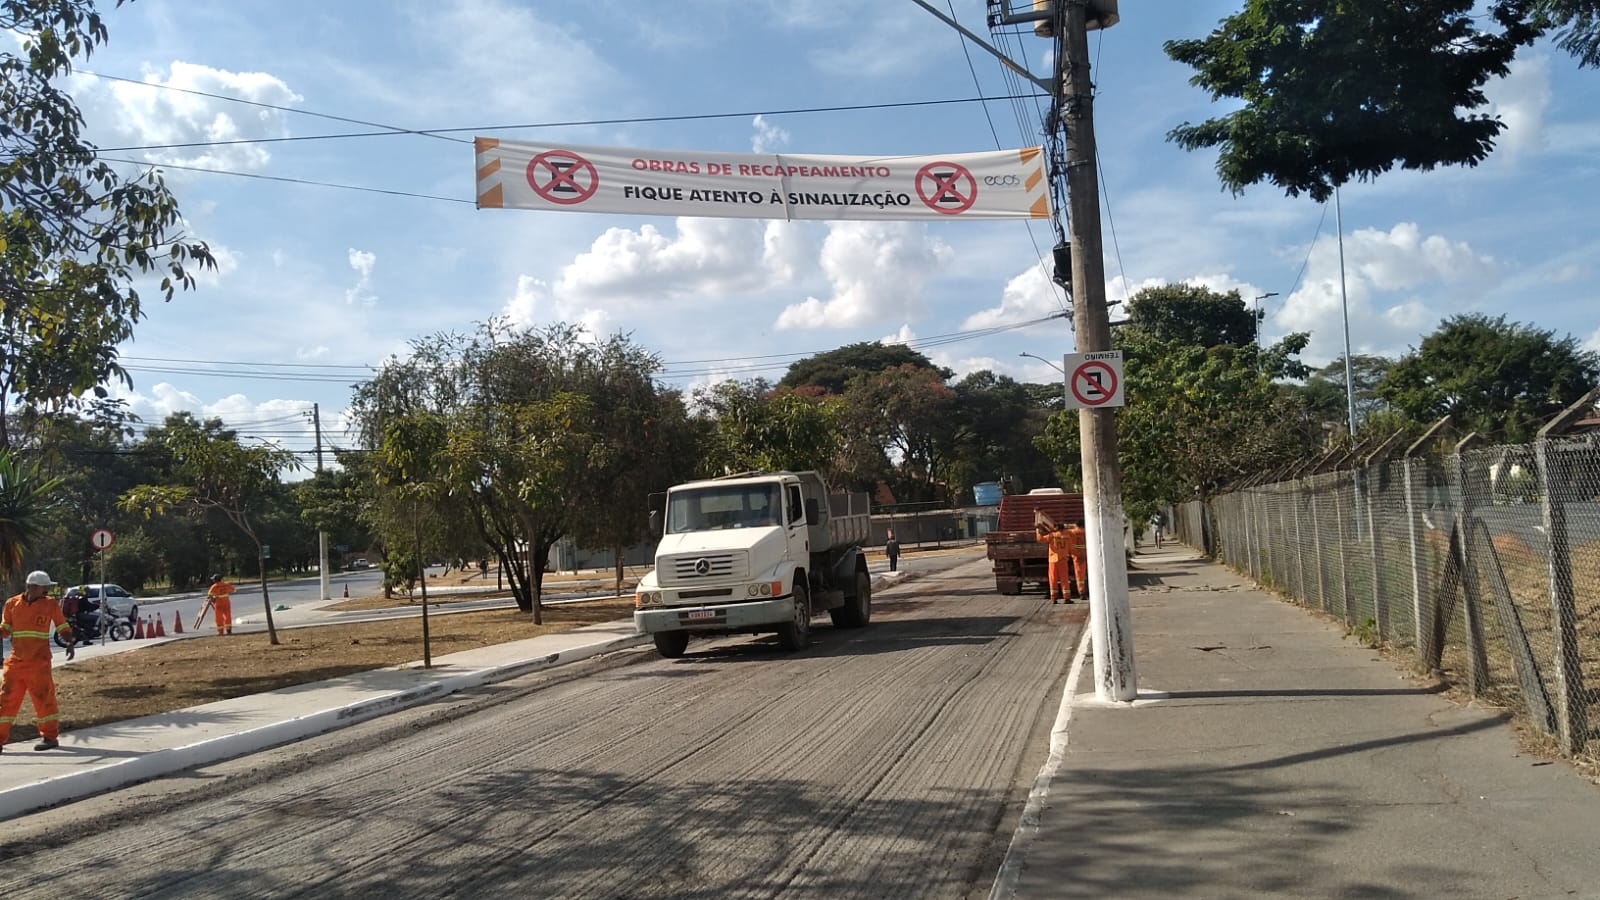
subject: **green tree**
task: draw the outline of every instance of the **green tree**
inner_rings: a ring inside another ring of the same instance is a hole
[[[744,471],[817,470],[832,478],[842,446],[842,416],[845,402],[839,397],[813,390],[772,389],[763,378],[746,381],[725,381],[694,391],[694,404],[710,420],[711,430],[701,473],[708,476]]]
[[[486,545],[495,551],[521,609],[542,621],[541,589],[551,547],[565,535],[584,533],[598,508],[643,507],[642,498],[618,499],[609,486],[628,466],[650,466],[648,456],[660,452],[637,413],[645,404],[623,402],[623,396],[643,397],[660,362],[621,335],[597,341],[575,326],[559,324],[536,330],[511,328],[501,319],[485,323],[475,336],[441,335],[413,342],[411,357],[386,365],[374,380],[358,389],[353,406],[365,446],[376,450],[398,442],[417,442],[416,465],[441,474],[445,489],[439,501],[460,502]],[[448,438],[441,442],[391,430],[413,428],[417,422],[440,423]],[[392,547],[405,545],[386,530],[384,541]]]
[[[1053,386],[1043,395],[1032,386],[986,370],[969,374],[953,385],[954,407],[944,438],[947,442],[945,476],[954,501],[965,502],[971,499],[973,484],[1007,478],[1032,486],[1053,484],[1051,462],[1036,448],[1034,440],[1044,432],[1051,408],[1042,397],[1052,398],[1056,409],[1061,406],[1061,386]]]
[[[843,395],[852,379],[862,375],[873,375],[906,365],[938,371],[943,379],[949,379],[953,373],[937,368],[925,355],[902,344],[884,344],[880,342],[860,342],[795,361],[777,385],[782,388],[818,387],[833,395]]]
[[[892,486],[898,499],[905,501],[947,500],[949,492],[944,470],[956,395],[946,384],[944,371],[907,363],[875,374],[860,374],[849,383],[845,393],[844,429],[865,443],[865,450],[875,449],[892,462],[895,475]]]
[[[1255,313],[1247,308],[1238,290],[1219,293],[1203,286],[1177,283],[1142,289],[1130,298],[1127,307],[1130,325],[1161,341],[1174,341],[1205,347],[1221,345],[1243,346],[1253,344],[1258,336]]]
[[[88,407],[106,396],[104,383],[113,378],[132,384],[118,360],[117,349],[144,315],[134,277],[162,271],[159,290],[169,300],[177,288],[194,286],[193,268],[215,266],[206,245],[185,241],[177,202],[155,170],[128,180],[102,160],[80,134],[85,124],[74,102],[58,85],[76,58],[86,58],[109,37],[92,0],[0,0],[0,32],[10,36],[0,54],[0,312],[0,448],[14,445],[9,414],[13,399],[51,414]]]
[[[1393,366],[1377,388],[1377,394],[1416,423],[1429,423],[1448,413],[1459,428],[1476,431],[1490,440],[1515,443],[1530,441],[1543,423],[1594,387],[1600,377],[1600,355],[1584,350],[1571,335],[1558,339],[1553,332],[1477,313],[1447,318],[1410,353]]]
[[[1600,67],[1600,0],[1530,0],[1535,16],[1535,24],[1542,28],[1556,31],[1556,45],[1577,58],[1581,66]]]
[[[278,644],[266,576],[268,559],[259,528],[259,517],[267,499],[274,494],[283,471],[299,467],[295,453],[268,444],[246,447],[216,419],[201,423],[185,412],[169,416],[159,438],[172,454],[181,483],[137,485],[123,494],[120,504],[123,509],[153,515],[177,508],[197,517],[216,513],[237,528],[253,545],[261,583],[266,624],[271,645]]]
[[[0,577],[10,577],[22,569],[31,544],[39,534],[50,496],[59,487],[59,480],[42,476],[36,466],[21,463],[10,450],[0,448]]]
[[[1168,56],[1197,70],[1190,83],[1207,91],[1215,101],[1241,101],[1237,109],[1218,117],[1172,129],[1168,138],[1188,150],[1219,147],[1217,171],[1223,185],[1235,193],[1264,180],[1295,196],[1305,192],[1320,202],[1353,178],[1366,181],[1393,168],[1429,170],[1442,165],[1475,165],[1488,156],[1505,123],[1481,110],[1488,102],[1482,87],[1492,78],[1506,75],[1516,52],[1539,36],[1524,0],[1492,0],[1481,18],[1475,0],[1247,0],[1243,10],[1221,21],[1205,38],[1168,41],[1164,46]]]

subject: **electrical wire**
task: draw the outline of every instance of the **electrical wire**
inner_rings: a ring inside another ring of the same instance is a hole
[[[151,82],[79,69],[76,73],[106,80],[183,93],[305,116],[383,129],[389,132],[423,136],[458,143],[472,143],[468,139],[451,137],[426,131],[417,130],[299,108],[289,107],[156,82]],[[123,152],[120,150],[113,150],[109,152]]]
[[[262,174],[215,168],[191,166],[161,162],[154,162],[101,156],[101,160],[152,169],[170,169],[308,186],[312,186],[411,198],[425,199],[471,205],[475,205],[476,200],[403,191]]]
[[[169,357],[121,357],[130,361],[187,362],[191,365],[123,365],[124,369],[133,372],[203,377],[241,378],[292,383],[350,383],[359,376],[377,374],[379,366],[333,366],[325,364],[242,362],[235,360],[175,360]],[[828,351],[814,350],[769,355],[688,360],[662,363],[662,377],[680,378],[738,370],[753,372],[786,368],[796,360],[813,356]],[[914,339],[904,344],[912,350],[940,347],[1036,326],[1063,317],[1064,313],[1054,314],[1017,322]],[[304,372],[240,371],[241,366],[265,369],[292,369],[300,367],[359,369],[346,373]]]
[[[1321,204],[1322,210],[1317,227],[1306,254],[1292,287],[1282,302],[1286,304],[1288,299],[1297,289],[1309,263],[1309,259],[1314,249],[1326,219],[1327,205],[1325,202]]]
[[[464,133],[480,134],[505,131],[663,123],[810,114],[920,108],[1014,99],[1010,96],[955,98],[817,107],[804,107],[719,113],[703,113],[582,120],[576,120],[429,129],[334,133],[328,134],[183,142],[104,148],[98,151],[104,153],[198,148],[394,136],[415,134],[437,136]]]

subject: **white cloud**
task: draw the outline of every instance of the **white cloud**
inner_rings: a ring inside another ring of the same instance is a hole
[[[1592,352],[1600,353],[1600,329],[1597,329],[1583,344],[1584,348]]]
[[[973,330],[1020,322],[1035,319],[1061,311],[1065,302],[1061,290],[1048,279],[1042,266],[1032,265],[1010,279],[1002,290],[999,306],[981,310],[963,320],[961,330]]]
[[[885,345],[904,344],[908,344],[916,339],[916,334],[911,328],[909,324],[904,324],[894,333],[880,338],[879,342]]]
[[[565,299],[590,302],[612,300],[641,302],[679,294],[718,295],[768,286],[773,278],[764,264],[770,254],[779,259],[787,248],[761,223],[748,220],[677,218],[675,235],[666,234],[650,223],[636,230],[612,227],[596,238],[590,248],[564,267],[553,291]]]
[[[359,275],[357,283],[345,291],[346,304],[373,307],[378,299],[371,289],[372,274],[377,258],[374,253],[351,248],[348,251],[349,266]]]
[[[547,283],[533,276],[519,276],[514,294],[505,304],[503,312],[516,327],[534,327],[559,321],[581,325],[591,335],[609,335],[614,329],[613,317],[604,309],[558,299],[552,292]]]
[[[753,118],[752,124],[755,132],[751,143],[752,151],[756,153],[773,153],[788,145],[790,134],[787,130],[769,121],[763,115],[758,115]]]
[[[112,129],[118,140],[140,145],[222,142],[288,136],[287,114],[279,110],[249,106],[185,91],[201,92],[277,106],[291,106],[304,100],[277,76],[263,72],[236,72],[174,60],[164,77],[159,70],[146,70],[142,83],[103,81],[85,75],[74,79],[74,88],[89,120]],[[265,168],[272,157],[266,145],[246,143],[142,151],[142,157],[150,161],[210,169],[254,171]]]
[[[832,222],[820,256],[820,266],[833,287],[832,296],[824,301],[814,296],[784,309],[774,325],[779,329],[844,328],[865,325],[891,318],[915,319],[923,308],[923,290],[931,275],[948,264],[955,253],[949,245],[928,235],[925,228],[908,223]]]
[[[404,8],[420,51],[392,61],[386,70],[369,64],[348,68],[360,90],[381,96],[398,108],[410,110],[423,119],[459,115],[461,99],[469,96],[476,116],[515,116],[520,122],[569,113],[572,109],[601,108],[594,98],[636,94],[614,89],[624,81],[571,23],[571,18],[552,8],[552,14],[540,14],[532,4],[502,0],[456,0],[450,3],[410,3]],[[413,65],[416,58],[430,61],[426,68]]]
[[[1347,306],[1352,351],[1397,355],[1422,331],[1443,316],[1466,309],[1497,280],[1500,266],[1494,258],[1474,250],[1470,245],[1434,235],[1424,237],[1416,223],[1400,223],[1388,231],[1362,228],[1347,237],[1345,243],[1345,290],[1341,295],[1339,260],[1336,240],[1321,240],[1310,254],[1305,281],[1266,325],[1267,331],[1305,331],[1312,335],[1305,357],[1315,365],[1343,355],[1344,349],[1344,323]]]
[[[1547,143],[1544,127],[1544,117],[1553,97],[1550,81],[1550,60],[1548,56],[1517,57],[1512,63],[1508,75],[1487,85],[1486,92],[1490,99],[1490,113],[1500,117],[1506,126],[1497,141],[1497,147],[1513,159],[1545,149]]]

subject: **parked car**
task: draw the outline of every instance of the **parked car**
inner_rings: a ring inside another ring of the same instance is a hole
[[[64,606],[68,605],[68,601],[87,602],[91,608],[97,608],[102,595],[106,597],[108,604],[108,611],[114,615],[135,618],[137,614],[138,603],[131,593],[115,583],[75,585],[67,588],[62,597]]]
[[[365,569],[370,568],[370,562],[365,558],[356,558],[349,564],[348,568],[353,569]]]

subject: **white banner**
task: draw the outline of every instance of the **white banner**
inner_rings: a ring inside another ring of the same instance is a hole
[[[940,156],[862,157],[651,150],[523,143],[480,137],[476,139],[477,207],[576,211],[598,213],[799,220],[940,220],[1048,218],[1050,213],[1042,150],[1038,147]]]

